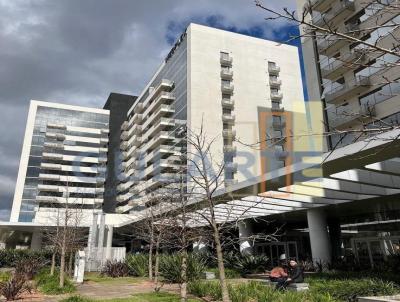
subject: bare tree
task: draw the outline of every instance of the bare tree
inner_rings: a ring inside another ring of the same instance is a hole
[[[398,31],[400,23],[399,17],[400,11],[400,2],[396,0],[361,0],[356,3],[364,12],[363,21],[356,16],[347,20],[346,24],[338,25],[331,22],[336,13],[346,6],[354,6],[354,1],[341,1],[336,4],[327,12],[321,13],[313,8],[321,1],[309,0],[304,2],[304,6],[296,11],[288,8],[276,9],[260,0],[255,0],[255,5],[268,14],[265,19],[270,22],[283,21],[300,27],[300,34],[290,36],[288,41],[299,39],[313,39],[318,47],[320,54],[320,62],[325,62],[327,67],[340,64],[355,69],[370,68],[370,76],[355,76],[354,83],[349,84],[369,85],[378,87],[389,84],[398,84],[399,80],[395,71],[388,75],[387,71],[400,66],[400,36]],[[374,104],[369,102],[362,104],[360,109],[356,111],[348,106],[328,106],[324,109],[329,117],[330,123],[325,125],[327,130],[323,131],[305,133],[301,136],[318,136],[335,138],[332,148],[335,149],[344,141],[353,141],[369,138],[377,134],[391,130],[399,129],[399,121],[383,120],[375,116]],[[333,57],[324,53],[327,48],[338,41],[352,45],[349,53]],[[261,138],[259,142],[241,142],[254,147],[265,141],[270,144],[277,144],[286,139],[292,139],[300,135],[284,135],[280,138]],[[339,126],[344,119],[353,119],[358,122],[358,127],[349,128],[336,126],[334,120],[339,121]],[[322,83],[325,89],[333,92],[340,88],[342,83],[327,80]],[[399,94],[393,91],[388,93],[382,91],[380,97],[387,99]],[[369,84],[369,78],[374,75],[374,81]]]

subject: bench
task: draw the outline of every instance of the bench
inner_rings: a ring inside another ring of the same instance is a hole
[[[289,290],[297,292],[305,291],[309,290],[309,284],[307,283],[292,283],[288,285],[287,288]],[[262,280],[263,283],[270,286],[274,286],[274,288],[277,284],[277,282],[272,282],[269,280]]]

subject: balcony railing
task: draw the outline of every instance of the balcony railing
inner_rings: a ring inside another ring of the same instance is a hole
[[[223,137],[228,138],[226,137],[233,138],[236,136],[236,130],[230,130],[226,129],[222,131]]]
[[[229,146],[227,145],[223,147],[223,152],[226,153],[236,153],[237,149],[236,146]]]
[[[228,70],[222,69],[220,73],[221,78],[226,79],[232,79],[233,75],[233,71],[232,70]]]
[[[235,103],[233,99],[222,99],[221,102],[222,106],[228,108],[233,108]]]
[[[281,101],[283,96],[284,95],[280,92],[271,92],[271,98],[272,100]]]
[[[237,171],[237,167],[238,167],[237,163],[231,162],[226,162],[224,168],[225,166],[225,169],[232,171],[230,172],[235,172]]]
[[[231,83],[222,83],[221,85],[221,89],[223,93],[230,93],[230,94],[232,93],[234,89],[234,85]]]
[[[273,129],[276,130],[280,130],[286,127],[286,122],[284,121],[273,121],[272,124]]]
[[[235,115],[233,114],[224,114],[222,115],[222,119],[224,122],[228,122],[233,123],[235,120]]]
[[[345,83],[345,84],[335,88],[325,94],[325,100],[327,103],[331,103],[335,104],[336,103],[342,101],[346,98],[353,95],[356,95],[367,87],[371,86],[371,82],[369,77],[363,77],[359,76],[353,82],[349,83]]]
[[[271,64],[269,65],[268,66],[268,71],[270,74],[274,74],[275,75],[279,74],[280,70],[280,67],[276,65]]]
[[[312,22],[316,25],[322,27],[328,26],[335,22],[337,20],[339,20],[345,17],[350,13],[355,11],[354,1],[348,0],[343,0],[335,3],[330,10],[326,13],[313,18]]]
[[[325,11],[337,0],[311,0],[311,6],[313,10],[321,12]]]
[[[277,87],[279,87],[281,85],[282,81],[279,79],[271,79],[270,77],[269,82],[270,86]]]
[[[275,156],[278,160],[282,161],[286,160],[289,155],[289,152],[287,151],[280,150],[275,152]]]
[[[221,54],[220,58],[220,62],[221,64],[230,66],[231,65],[233,60],[231,56],[228,54]]]
[[[374,105],[361,105],[358,109],[352,110],[343,110],[340,112],[328,111],[328,116],[329,126],[335,128],[340,127],[344,127],[355,121],[359,120],[360,122],[369,118],[376,116],[376,109]]]
[[[347,71],[352,68],[354,69],[358,67],[366,61],[366,57],[365,52],[361,49],[355,49],[350,53],[337,59],[331,63],[321,68],[322,77],[330,80],[334,80]]]

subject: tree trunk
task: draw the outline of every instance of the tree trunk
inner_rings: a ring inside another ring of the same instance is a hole
[[[214,226],[214,239],[216,247],[217,257],[218,268],[219,274],[219,278],[222,294],[222,301],[225,302],[230,302],[229,292],[228,289],[225,275],[225,271],[223,257],[222,247],[221,245],[219,232],[216,226]]]
[[[53,276],[55,271],[56,259],[56,252],[54,249],[52,256],[51,264],[50,275]]]
[[[70,252],[69,257],[68,270],[68,274],[71,279],[72,276],[73,260],[73,252]]]
[[[188,258],[187,252],[185,249],[182,253],[181,273],[181,277],[180,292],[181,302],[187,302],[187,256]]]
[[[159,236],[157,239],[155,253],[155,259],[154,274],[155,290],[157,293],[160,289],[159,282],[159,262],[160,258],[159,249]]]
[[[59,285],[61,288],[64,287],[65,279],[65,255],[66,257],[65,248],[65,244],[63,244],[61,249],[61,253],[60,258],[61,256],[60,265],[60,272],[59,281]]]
[[[153,239],[150,240],[149,251],[149,259],[148,263],[149,277],[150,280],[153,280],[153,262],[152,264],[153,260],[152,258],[153,250],[153,245],[152,241]]]

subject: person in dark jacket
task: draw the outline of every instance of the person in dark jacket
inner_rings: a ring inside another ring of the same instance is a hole
[[[288,284],[293,283],[302,283],[304,282],[304,278],[303,269],[299,266],[295,260],[291,260],[289,263],[289,278],[286,280]]]

